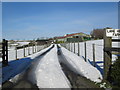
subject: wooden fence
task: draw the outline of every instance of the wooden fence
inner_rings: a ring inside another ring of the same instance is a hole
[[[12,52],[12,54],[15,54],[15,59],[13,60],[17,60],[20,59],[19,57],[18,59],[18,54],[19,50],[22,50],[23,57],[20,57],[22,58],[26,57],[37,52],[38,52],[43,49],[49,46],[51,44],[46,44],[42,46],[43,48],[42,49],[38,47],[40,47],[40,45],[34,44],[32,45],[28,46],[30,45],[26,46],[23,46],[19,48],[18,46],[15,46],[15,53]],[[2,64],[3,66],[7,66],[8,64],[9,57],[7,56],[9,55],[8,50],[8,41],[4,39],[3,38],[2,45]],[[29,52],[32,51],[32,53]],[[27,54],[26,52],[27,50]],[[10,52],[10,51],[9,50],[9,52]]]
[[[118,52],[119,53],[120,52],[120,48],[118,47],[112,47],[112,42],[117,42],[119,45],[120,39],[112,39],[112,37],[110,37],[106,36],[106,29],[104,32],[104,73],[103,77],[105,81],[108,77],[108,73],[109,73],[111,69],[110,70],[112,63],[112,52],[115,51],[113,52]]]
[[[4,39],[3,38],[2,47],[2,65],[4,66],[8,65],[8,41]]]
[[[15,55],[17,61],[19,58],[18,59],[18,54],[19,50],[23,49],[23,58],[30,55],[40,51],[41,49],[42,48],[39,48],[40,45],[34,44],[30,46],[28,45],[27,47],[23,46],[23,48],[18,49],[17,45],[15,49],[15,53],[16,57]],[[46,45],[41,45],[43,47],[42,50],[43,49],[49,46],[51,44],[44,44]],[[29,52],[32,51],[32,53]],[[26,51],[27,49],[27,53]]]
[[[104,37],[103,41],[104,39],[104,45],[98,45],[99,46],[103,46],[103,67],[104,65],[103,70],[103,79],[106,80],[108,76],[108,74],[110,71],[110,70],[112,63],[112,55],[113,51],[119,53],[120,53],[120,48],[118,47],[112,47],[112,42],[120,42],[120,39],[112,39],[112,37],[107,37],[106,35],[106,31],[105,29]],[[75,46],[75,42],[71,43],[62,43],[61,45],[70,51],[75,53],[75,48],[76,48]],[[93,55],[92,53],[93,57],[92,55],[93,59],[93,64],[94,68],[96,65],[95,61],[96,63],[95,56],[96,58],[95,52],[95,50],[96,52],[95,47],[97,44],[95,44],[93,43],[92,45],[92,49],[93,53],[92,51]],[[87,61],[87,53],[86,46],[87,48],[86,43],[87,42],[84,42],[84,60]],[[78,48],[78,56],[80,56],[81,55],[80,50],[81,48],[80,43],[79,41],[77,46]],[[118,35],[120,35],[119,33]]]
[[[80,50],[81,49],[80,42],[76,42],[78,43],[75,42],[71,43],[62,43],[61,45],[70,51],[76,53],[75,51],[77,46],[78,50],[76,51],[78,52],[77,55],[80,56],[81,55]],[[84,43],[84,48],[83,46],[84,52],[84,60],[87,61],[87,43],[86,42],[82,42]],[[93,66],[95,66],[95,45],[98,45],[96,44],[92,44],[93,56],[92,55],[93,59]],[[78,45],[75,45],[76,44]],[[101,44],[101,46],[102,46],[102,45]]]

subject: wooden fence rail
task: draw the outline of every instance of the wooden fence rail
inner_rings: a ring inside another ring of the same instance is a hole
[[[27,56],[33,54],[40,51],[41,50],[40,45],[37,45],[37,44],[36,45],[32,45],[32,46],[29,45],[28,46],[24,46],[22,48],[19,48],[19,47],[15,46],[15,53],[14,54],[15,54],[15,58],[17,61],[18,59],[26,57]],[[8,41],[4,39],[3,39],[3,41],[2,41],[2,64],[3,66],[7,66],[8,65]],[[18,54],[20,49],[23,50],[22,54],[23,53],[23,57],[20,56],[20,58],[18,58]],[[46,48],[46,47],[50,46],[50,44],[43,45],[43,48],[42,49]],[[32,47],[30,48],[30,47]],[[32,51],[30,52],[30,51]],[[32,52],[32,53],[31,53]]]

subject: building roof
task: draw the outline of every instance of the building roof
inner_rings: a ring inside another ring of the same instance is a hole
[[[64,36],[67,37],[68,37],[80,34],[81,33],[72,33],[74,34],[68,34]]]
[[[79,33],[67,34],[65,36],[57,37],[55,38],[60,39],[67,38],[68,37],[81,34],[85,34],[81,32],[82,33]]]
[[[55,37],[58,39],[62,39],[66,37],[64,36],[60,37]]]

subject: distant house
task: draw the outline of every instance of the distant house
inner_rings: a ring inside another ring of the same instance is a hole
[[[40,40],[36,40],[37,44],[38,45],[42,45],[51,43],[53,41],[50,39],[42,39]]]
[[[86,40],[90,40],[90,35],[83,33],[75,33],[71,34],[67,34],[61,37],[56,37],[56,42],[60,43],[67,42],[81,42]]]
[[[65,37],[63,36],[59,37],[57,37],[55,38],[55,42],[62,43],[66,42],[65,41]]]

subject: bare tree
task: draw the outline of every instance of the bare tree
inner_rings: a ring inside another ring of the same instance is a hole
[[[93,31],[91,31],[91,34],[92,38],[97,39],[103,39],[104,31],[106,29],[112,29],[109,27],[105,27],[107,28],[99,29],[93,29]]]

